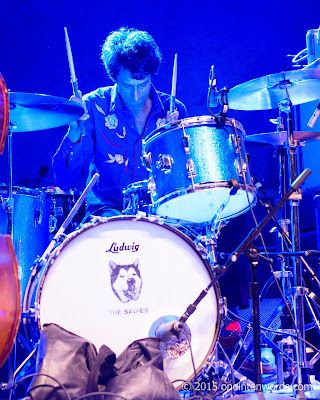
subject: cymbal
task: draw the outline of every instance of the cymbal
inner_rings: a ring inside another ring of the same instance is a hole
[[[228,96],[229,108],[237,110],[261,110],[274,109],[278,108],[281,101],[287,99],[288,92],[292,105],[296,105],[312,101],[320,98],[320,68],[307,68],[307,69],[288,71],[283,72],[258,78],[236,86],[229,91]]]
[[[9,107],[8,92],[3,78],[0,73],[0,155],[3,153],[6,140],[7,136],[8,127],[9,119]]]
[[[21,132],[43,130],[57,127],[69,124],[71,122],[76,120],[82,116],[84,112],[82,105],[71,100],[53,96],[31,93],[27,93],[9,92],[10,112],[10,123],[13,127],[14,131]]]
[[[284,143],[288,141],[287,135],[287,131],[281,131],[279,132],[263,133],[259,134],[249,135],[246,138],[246,142],[249,142],[261,144],[265,144],[273,146],[283,146]],[[303,132],[301,131],[295,131],[293,134],[294,139],[302,141],[306,140],[315,139],[320,139],[320,132],[308,131]]]

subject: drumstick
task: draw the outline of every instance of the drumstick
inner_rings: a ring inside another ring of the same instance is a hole
[[[77,79],[75,74],[75,70],[74,65],[72,54],[71,47],[68,35],[67,29],[68,28],[64,27],[65,37],[67,54],[68,58],[70,73],[71,77],[71,81],[74,95],[80,98],[78,86]]]
[[[177,75],[177,54],[175,54],[173,69],[172,81],[172,85],[170,103],[170,114],[172,114],[175,110],[175,103],[176,93]]]
[[[82,99],[82,97],[78,88],[78,82],[76,77],[74,65],[71,48],[70,41],[68,35],[67,29],[68,28],[64,27],[65,37],[66,47],[67,53],[70,72],[71,77],[71,81],[74,95],[79,98]],[[82,134],[84,134],[84,121],[82,120],[78,120],[81,133]]]

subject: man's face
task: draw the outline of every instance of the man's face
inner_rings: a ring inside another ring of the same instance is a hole
[[[132,109],[138,108],[142,107],[144,103],[150,92],[151,86],[151,74],[147,75],[147,76],[140,80],[132,78],[130,71],[126,69],[122,68],[119,73],[117,77],[117,83],[118,91],[123,101],[127,108]]]

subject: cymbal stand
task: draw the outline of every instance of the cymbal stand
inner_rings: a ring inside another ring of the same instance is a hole
[[[302,274],[302,267],[300,257],[294,256],[292,258],[293,265],[294,299],[294,312],[298,333],[297,343],[298,347],[297,356],[297,372],[298,384],[308,383],[306,349],[306,345],[304,341],[305,337],[304,310],[303,298],[305,293],[303,285]],[[290,176],[290,183],[294,181],[297,177],[297,149],[300,145],[299,141],[294,139],[292,104],[290,100],[288,91],[286,90],[287,94],[287,99],[285,99],[278,104],[281,111],[287,114],[287,129],[288,141],[287,146],[288,164],[288,168]],[[292,253],[300,252],[300,235],[299,212],[299,203],[302,197],[300,188],[290,196],[292,249]],[[286,82],[282,84],[286,87]]]
[[[241,253],[243,252],[250,257],[250,261],[252,272],[251,294],[252,298],[252,311],[254,335],[254,352],[255,362],[256,384],[256,391],[258,392],[262,391],[261,353],[260,344],[259,303],[256,276],[256,271],[259,255],[256,248],[252,243],[260,235],[262,230],[274,215],[300,186],[311,172],[308,168],[291,184],[290,189],[282,198],[273,209],[260,223],[257,227],[252,230],[246,238],[237,248],[228,259],[226,263],[222,267],[217,266],[214,277],[210,283],[199,295],[192,304],[189,305],[183,315],[180,318],[178,322],[185,323],[197,308],[198,305],[221,276],[223,276],[232,263],[236,262]]]
[[[10,121],[9,125],[7,137],[8,143],[8,197],[6,201],[5,208],[6,214],[7,212],[8,220],[7,233],[12,236],[12,241],[13,239],[13,212],[14,208],[13,189],[13,176],[12,167],[13,163],[12,156],[12,126],[15,127],[13,126]]]

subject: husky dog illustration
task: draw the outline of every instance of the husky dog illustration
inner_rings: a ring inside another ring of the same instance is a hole
[[[119,299],[121,302],[126,303],[133,300],[138,300],[139,298],[142,286],[142,281],[140,272],[139,267],[139,259],[136,259],[133,264],[123,265],[117,265],[112,259],[109,263],[110,268],[111,286],[114,293]]]

